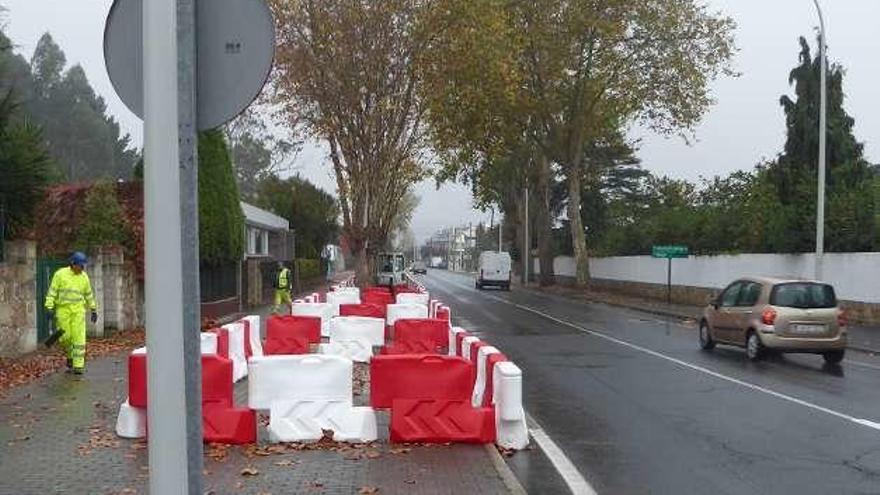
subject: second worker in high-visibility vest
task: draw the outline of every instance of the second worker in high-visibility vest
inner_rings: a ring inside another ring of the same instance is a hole
[[[291,295],[292,291],[292,278],[290,270],[283,264],[285,263],[278,261],[278,270],[275,279],[274,312],[278,313],[279,309],[282,304],[290,306],[292,303],[292,299]]]
[[[79,251],[71,256],[69,266],[58,270],[53,275],[44,306],[54,320],[56,330],[46,343],[48,346],[57,341],[67,355],[67,365],[75,374],[83,374],[85,366],[86,344],[86,326],[85,317],[87,309],[91,311],[90,319],[93,324],[97,321],[96,304],[89,278],[84,269],[87,263],[87,256]]]

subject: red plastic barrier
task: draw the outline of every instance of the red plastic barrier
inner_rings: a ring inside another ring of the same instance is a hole
[[[390,294],[391,293],[391,289],[387,286],[371,286],[366,288],[361,292],[366,293],[375,292],[382,293],[386,293]]]
[[[222,357],[229,358],[229,337],[228,330],[221,327],[217,328],[209,329],[208,332],[214,333],[218,335],[217,350],[217,355]]]
[[[494,367],[496,363],[509,360],[503,353],[495,353],[493,354],[489,354],[487,358],[486,369],[486,384],[483,396],[483,401],[482,405],[485,407],[491,407],[494,389],[493,378]]]
[[[310,343],[321,343],[321,317],[283,315],[285,316],[272,316],[267,319],[267,341],[277,339],[281,339],[293,337],[303,338],[307,339]]]
[[[263,345],[263,349],[264,355],[283,355],[308,354],[310,350],[310,345],[308,339],[299,337],[289,337],[282,339],[267,340]]]
[[[384,319],[386,318],[386,306],[381,304],[373,304],[366,303],[362,304],[340,304],[340,316],[353,316],[372,317]]]
[[[454,355],[458,356],[462,356],[462,343],[464,338],[470,336],[470,335],[467,331],[456,334],[456,344],[455,342],[456,347]]]
[[[473,408],[468,400],[452,399],[399,399],[393,401],[391,412],[390,438],[392,442],[421,442],[434,443],[453,442],[486,443],[494,442],[496,434],[494,409],[490,407]]]
[[[390,408],[394,399],[445,399],[470,400],[475,372],[469,361],[457,356],[435,355],[411,355],[384,355],[374,356],[370,363],[370,405],[375,408]]]
[[[256,416],[254,411],[244,408],[234,408],[214,403],[204,403],[202,412],[203,424],[203,438],[205,442],[211,442],[229,444],[245,444],[257,442]]]
[[[389,292],[368,292],[363,294],[362,298],[362,303],[369,304],[373,304],[382,306],[383,308],[389,304],[394,304],[395,300],[394,296]]]
[[[388,354],[425,354],[446,353],[448,349],[448,323],[442,320],[434,319],[400,319],[395,322],[393,335],[394,339],[392,345],[383,351]]]
[[[476,341],[471,343],[470,347],[470,351],[469,358],[472,365],[476,368],[479,349],[489,345],[488,343],[481,341]]]
[[[233,403],[232,361],[226,358],[211,354],[201,355],[202,369],[202,396],[203,402],[209,402],[221,404],[231,407]],[[146,408],[148,403],[147,392],[147,355],[131,353],[128,361],[129,375],[128,388],[130,406]]]
[[[447,322],[447,329],[450,319],[450,309],[446,306],[439,306],[436,311],[436,319],[441,320]]]
[[[245,350],[245,357],[250,358],[253,354],[250,335],[251,334],[250,321],[245,319],[243,319],[236,322],[242,324],[244,328]],[[259,329],[254,330],[259,332]]]
[[[146,408],[147,404],[147,384],[146,361],[146,354],[138,354],[130,353],[128,360],[128,386],[129,404],[134,407]]]

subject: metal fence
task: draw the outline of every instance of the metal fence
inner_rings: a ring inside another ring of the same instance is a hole
[[[201,265],[200,270],[200,280],[201,302],[207,302],[217,301],[238,296],[238,273],[239,267],[237,263],[217,265]]]

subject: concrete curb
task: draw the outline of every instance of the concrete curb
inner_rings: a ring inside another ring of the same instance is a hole
[[[511,495],[527,495],[527,492],[521,484],[505,461],[497,450],[495,444],[485,444],[484,446],[491,461],[499,476]]]

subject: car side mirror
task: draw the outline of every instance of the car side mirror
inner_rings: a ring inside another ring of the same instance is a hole
[[[712,306],[713,308],[717,310],[718,309],[720,305],[718,296],[710,296],[708,299],[708,305]]]

